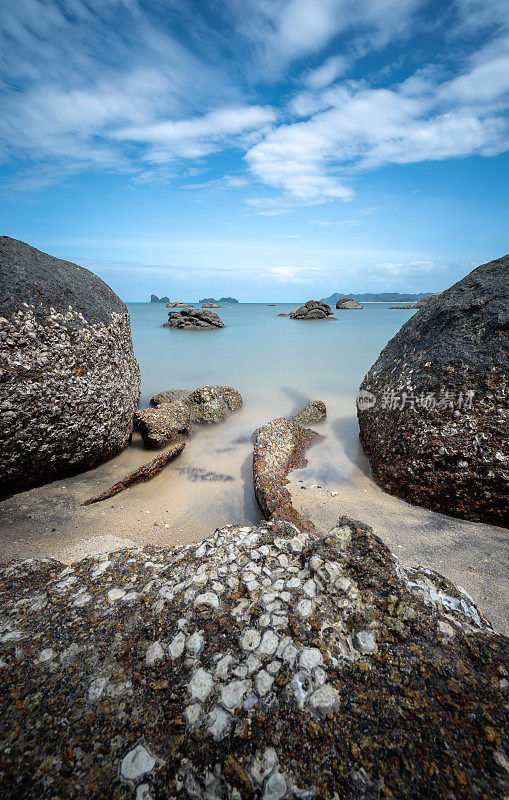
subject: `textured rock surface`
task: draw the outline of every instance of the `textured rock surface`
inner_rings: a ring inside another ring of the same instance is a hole
[[[468,598],[439,576],[428,571],[402,569],[377,537],[364,525],[342,518],[327,537],[313,538],[289,525],[225,528],[189,547],[131,549],[83,560],[69,568],[50,560],[7,565],[0,573],[3,622],[0,635],[2,667],[0,781],[3,799],[34,798],[97,799],[282,800],[309,798],[365,800],[369,798],[493,800],[504,796],[507,669],[507,639],[494,635]]]
[[[336,304],[336,309],[341,310],[345,310],[362,309],[363,307],[359,302],[350,298],[340,298]]]
[[[190,412],[192,422],[208,424],[222,422],[231,412],[239,409],[242,405],[242,398],[239,392],[229,386],[210,386],[206,385],[191,391],[180,389],[164,391],[151,398],[151,402],[158,407],[164,404],[180,401],[186,405]]]
[[[170,302],[166,303],[166,308],[190,308],[190,304],[183,303],[179,302]]]
[[[218,315],[211,311],[200,309],[183,308],[178,312],[170,312],[168,320],[162,327],[197,330],[223,328],[224,324]]]
[[[204,303],[202,307],[205,308],[221,308],[223,307],[215,303],[210,302],[208,303]]]
[[[254,436],[253,469],[254,491],[257,502],[266,520],[290,522],[300,530],[317,533],[313,523],[294,509],[287,479],[289,472],[306,465],[305,450],[322,437],[318,433],[302,426],[304,422],[317,421],[326,417],[325,405],[319,401],[309,405],[292,420],[281,417],[270,422],[255,431]]]
[[[146,447],[160,447],[188,433],[190,424],[190,408],[184,403],[178,400],[170,403],[162,403],[156,408],[150,408],[139,410],[134,414],[134,423],[141,433]]]
[[[377,401],[375,407],[358,411],[361,439],[371,464],[374,479],[385,490],[421,505],[453,515],[507,526],[509,486],[507,431],[509,416],[508,402],[509,260],[507,256],[477,268],[462,280],[432,300],[409,320],[388,344],[364,379],[361,389],[372,393]]]
[[[310,320],[315,319],[325,319],[332,314],[332,310],[327,304],[320,301],[311,300],[306,302],[303,306],[297,308],[292,311],[289,316],[294,319]]]
[[[0,492],[16,491],[91,467],[113,456],[128,444],[132,432],[133,414],[139,399],[140,373],[133,351],[129,315],[124,304],[106,284],[89,271],[72,263],[57,259],[10,237],[0,237],[0,244],[0,412]]]

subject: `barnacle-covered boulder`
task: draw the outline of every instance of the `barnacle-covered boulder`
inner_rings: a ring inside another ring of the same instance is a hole
[[[179,400],[168,403],[162,403],[156,408],[139,409],[134,416],[134,424],[138,428],[147,447],[158,448],[189,433],[191,416],[189,407]]]
[[[223,528],[199,543],[185,547],[126,549],[65,567],[50,559],[6,565],[0,571],[0,596],[4,615],[0,632],[2,691],[0,695],[0,780],[3,800],[26,798],[108,798],[286,800],[298,798],[431,798],[499,798],[504,795],[507,673],[507,639],[495,635],[471,601],[449,582],[428,570],[404,570],[368,527],[343,517],[329,534],[315,538],[287,524]]]
[[[509,255],[478,267],[449,289],[432,297],[400,330],[384,349],[363,380],[360,394],[370,393],[372,403],[359,404],[358,417],[362,444],[369,459],[374,479],[385,490],[417,504],[452,515],[507,526],[509,522],[509,456],[507,432],[509,421]]]
[[[224,324],[218,315],[209,310],[203,309],[188,308],[184,307],[179,311],[169,311],[168,321],[161,326],[163,327],[192,330],[213,329],[225,328]]]
[[[115,455],[129,443],[133,426],[133,415],[139,399],[140,373],[133,351],[129,314],[125,305],[106,284],[91,272],[75,264],[52,257],[22,242],[4,236],[0,238],[0,432],[0,493],[19,490],[92,467]]]

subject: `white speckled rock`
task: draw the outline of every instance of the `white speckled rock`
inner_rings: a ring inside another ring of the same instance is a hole
[[[135,748],[128,752],[122,760],[120,770],[122,776],[125,780],[134,781],[146,774],[151,772],[155,766],[156,760],[142,744],[138,744]]]

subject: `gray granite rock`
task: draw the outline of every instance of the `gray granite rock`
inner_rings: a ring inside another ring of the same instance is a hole
[[[293,319],[303,320],[322,319],[326,319],[332,315],[332,310],[325,302],[312,300],[307,302],[302,306],[297,308],[292,311],[289,316]]]
[[[361,389],[375,397],[375,404],[360,405],[358,412],[361,440],[370,461],[374,479],[386,491],[428,508],[469,519],[503,525],[509,525],[509,457],[507,432],[509,425],[509,255],[477,268],[449,289],[438,294],[408,320],[385,348],[362,382]]]
[[[170,312],[168,321],[162,325],[164,327],[193,330],[224,328],[224,324],[218,315],[211,311],[204,309],[183,308],[177,312]]]
[[[126,306],[105,283],[87,269],[53,257],[17,240],[0,237],[0,266],[2,274],[0,287],[0,492],[16,491],[95,466],[116,454],[129,443],[133,425],[133,415],[139,399],[140,373],[133,351],[129,316]]]
[[[336,310],[347,310],[362,309],[363,307],[359,302],[350,298],[340,298],[336,304]]]

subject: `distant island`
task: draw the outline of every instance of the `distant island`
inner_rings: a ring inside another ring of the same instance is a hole
[[[218,299],[218,300],[214,298],[205,298],[200,300],[199,303],[203,303],[208,302],[219,304],[226,303],[224,304],[232,303],[236,303],[240,302],[236,299],[231,297],[222,297]]]
[[[334,307],[339,299],[346,297],[350,298],[359,302],[401,302],[418,300],[429,295],[431,292],[408,294],[404,294],[395,292],[391,293],[364,293],[360,294],[342,293],[335,292],[328,297],[322,299],[322,301]]]
[[[150,301],[152,303],[165,303],[170,302],[169,297],[165,296],[160,298],[156,295],[155,294],[151,294]]]

